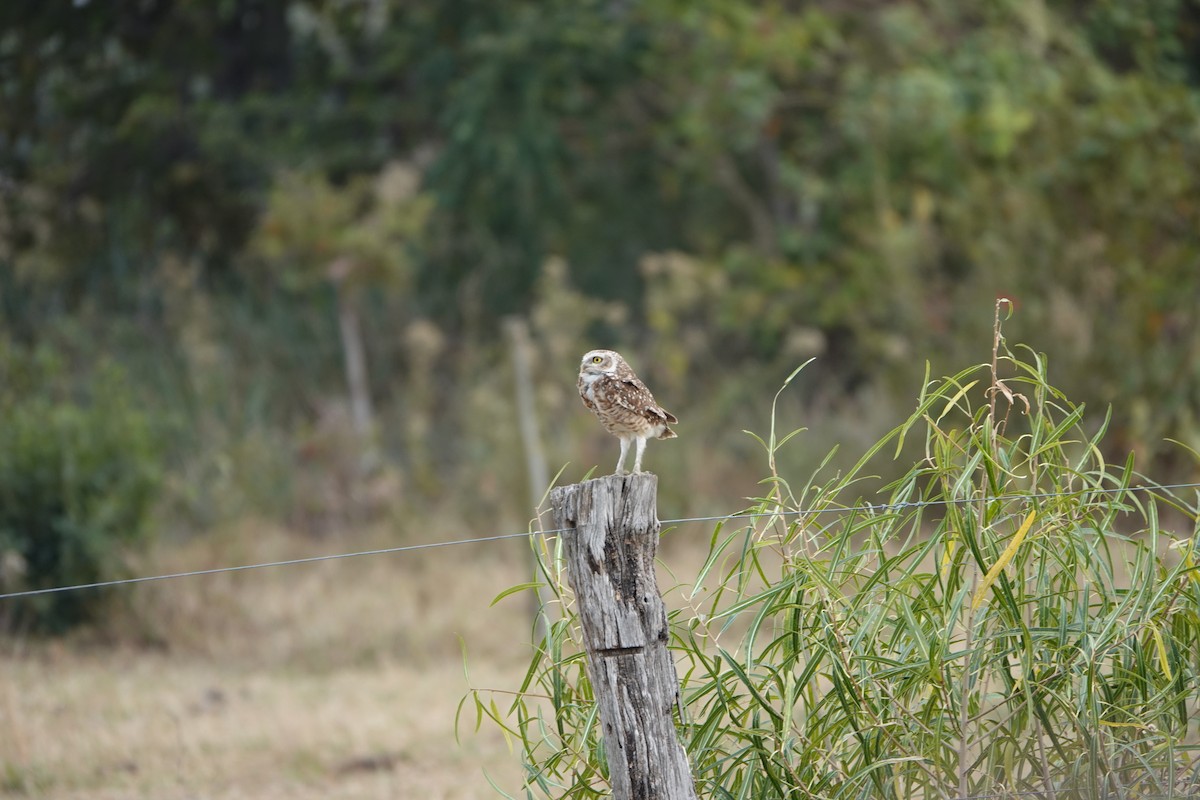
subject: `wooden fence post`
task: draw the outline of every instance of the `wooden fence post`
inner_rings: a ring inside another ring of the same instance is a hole
[[[678,677],[667,645],[669,635],[665,605],[657,587],[654,563],[659,531],[656,509],[657,477],[651,474],[606,477],[555,489],[550,493],[556,528],[566,529],[563,540],[568,579],[575,594],[586,651],[588,673],[599,708],[614,800],[697,800],[687,755],[678,739],[673,720],[679,693]]]

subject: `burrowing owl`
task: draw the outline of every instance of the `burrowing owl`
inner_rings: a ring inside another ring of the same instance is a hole
[[[620,439],[620,455],[614,474],[624,474],[623,467],[631,440],[637,441],[633,472],[639,474],[647,439],[652,438],[665,439],[676,438],[676,434],[667,425],[671,423],[678,423],[678,419],[657,404],[651,393],[619,353],[609,350],[592,350],[583,356],[578,381],[578,388],[583,404],[598,417],[605,429]]]

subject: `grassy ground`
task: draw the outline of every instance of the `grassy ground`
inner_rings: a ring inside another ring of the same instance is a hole
[[[495,798],[484,771],[510,790],[519,784],[519,764],[493,726],[475,735],[467,718],[461,742],[454,740],[455,711],[467,688],[459,637],[467,643],[470,680],[477,686],[516,687],[526,663],[529,637],[525,605],[516,598],[488,607],[499,590],[526,579],[523,540],[349,560],[143,584],[108,641],[6,642],[0,655],[0,796],[45,798]],[[303,541],[267,526],[248,523],[225,535],[187,546],[166,548],[147,557],[138,572],[214,566],[396,544],[359,538]]]

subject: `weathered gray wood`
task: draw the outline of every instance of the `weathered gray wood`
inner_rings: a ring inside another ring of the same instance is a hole
[[[657,478],[652,473],[601,478],[552,490],[551,501],[557,528],[568,529],[563,535],[568,578],[575,595],[586,649],[588,673],[599,708],[614,800],[695,800],[696,794],[687,757],[675,731],[673,715],[678,703],[679,681],[667,646],[669,634],[665,607],[657,587],[654,565],[659,531],[656,509]]]

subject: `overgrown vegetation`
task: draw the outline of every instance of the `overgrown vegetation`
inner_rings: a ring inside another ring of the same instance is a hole
[[[677,587],[686,605],[670,613],[674,655],[681,671],[684,715],[680,728],[702,798],[859,798],[1018,797],[1027,792],[1060,799],[1194,796],[1200,789],[1200,754],[1191,721],[1200,707],[1200,574],[1197,567],[1200,512],[1194,488],[1174,493],[1137,472],[1133,458],[1109,464],[1101,446],[1109,417],[1086,412],[1053,386],[1044,355],[1002,341],[998,320],[994,360],[925,384],[913,413],[844,472],[824,468],[800,478],[775,470],[781,448],[805,446],[802,431],[759,437],[772,469],[746,523],[741,517],[715,527],[704,567]],[[551,548],[536,549],[558,620],[536,647],[525,682],[514,695],[475,691],[475,710],[500,725],[517,742],[527,771],[522,797],[583,798],[607,796],[601,739],[569,588]],[[879,495],[860,495],[868,462],[915,439],[924,455]],[[810,376],[798,369],[781,389]]]

